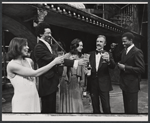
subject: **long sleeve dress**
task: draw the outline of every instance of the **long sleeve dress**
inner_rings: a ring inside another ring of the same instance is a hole
[[[82,99],[82,91],[79,81],[83,79],[84,79],[84,74],[85,76],[83,69],[83,67],[82,66],[78,66],[77,69],[76,69],[72,67],[68,67],[70,68],[64,67],[64,69],[63,74],[60,80],[60,95],[59,112],[62,113],[83,113],[84,111],[84,109]],[[71,59],[71,56],[70,57]]]

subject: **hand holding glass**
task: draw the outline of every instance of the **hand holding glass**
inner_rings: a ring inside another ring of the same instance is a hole
[[[102,63],[107,63],[109,60],[109,53],[108,52],[104,52],[100,54],[102,55],[101,56],[103,60]]]
[[[88,70],[92,68],[91,67],[89,63],[89,59],[90,55],[88,54],[84,54],[83,56],[84,58],[87,62],[86,66]]]
[[[54,60],[54,63],[57,64],[61,64],[65,61],[64,60],[63,56],[58,56],[60,57],[56,57]]]
[[[60,57],[62,56],[63,57],[64,56],[64,52],[62,51],[58,51],[57,53],[59,58]],[[64,64],[62,63],[59,65],[62,66]]]

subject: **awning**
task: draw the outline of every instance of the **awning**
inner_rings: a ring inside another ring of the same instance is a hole
[[[80,31],[89,33],[97,35],[100,34],[102,34],[110,36],[118,36],[125,32],[129,31],[131,32],[130,30],[125,29],[118,25],[112,22],[95,15],[87,12],[82,9],[79,9],[78,5],[74,4],[74,6],[67,4],[47,4],[48,8],[44,6],[34,5],[32,6],[35,7],[39,8],[44,9],[48,12],[47,16],[46,16],[44,21],[50,24],[67,28],[74,30],[78,30]],[[137,34],[138,33],[132,31],[132,34],[133,33],[140,38],[142,37],[141,35]]]
[[[107,36],[118,36],[122,35],[123,32],[130,31],[125,29],[124,29],[120,26],[109,21],[99,17],[93,14],[89,13],[77,8],[67,4],[49,4],[45,5],[37,4],[3,4],[2,7],[2,18],[3,28],[6,28],[10,30],[10,32],[11,32],[17,36],[21,36],[26,38],[28,39],[30,43],[29,42],[30,47],[33,47],[36,43],[36,37],[33,28],[26,26],[26,22],[34,20],[36,20],[38,15],[37,14],[37,8],[46,10],[48,13],[44,20],[46,22],[52,25],[54,25],[66,28],[73,30],[77,30],[83,32],[89,33],[94,35],[103,34]],[[134,32],[133,33],[141,40],[142,36]],[[48,5],[50,7],[45,7]]]

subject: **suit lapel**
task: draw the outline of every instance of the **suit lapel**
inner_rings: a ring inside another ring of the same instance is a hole
[[[44,47],[49,51],[48,47],[41,41],[39,39],[39,44],[40,44]]]
[[[43,46],[45,46],[50,52],[52,55],[52,50],[51,46],[47,43],[43,42],[45,41],[39,40],[39,43],[43,44]]]
[[[100,59],[98,69],[101,67],[103,60],[101,56]]]
[[[124,63],[133,55],[135,48],[134,46],[127,54],[125,53],[123,53],[122,59],[122,63]]]
[[[91,56],[91,66],[94,72],[95,70],[96,72],[96,63],[95,52],[92,52],[90,58]]]
[[[122,64],[125,60],[126,58],[126,52],[125,48],[122,54],[121,61]]]
[[[99,69],[102,65],[103,60],[101,56],[100,59],[98,69],[99,71]],[[105,50],[102,51],[107,52]]]

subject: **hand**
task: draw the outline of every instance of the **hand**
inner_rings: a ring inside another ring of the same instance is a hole
[[[118,62],[118,66],[121,70],[125,70],[125,65]]]
[[[108,52],[105,52],[102,56],[103,59],[107,62],[111,61],[110,60],[110,57]]]
[[[67,53],[64,55],[64,59],[69,58],[70,54],[71,53]]]
[[[89,59],[90,55],[91,54],[85,54],[84,53],[83,58],[85,58]]]
[[[84,67],[84,73],[87,74],[88,72],[88,71],[87,67]]]
[[[91,70],[88,70],[88,68],[84,68],[84,73],[88,75],[86,76],[90,76],[91,74]]]
[[[88,60],[84,58],[83,59],[79,59],[78,61],[78,65],[83,66],[81,65],[86,66],[88,61]]]
[[[80,80],[79,83],[81,87],[84,87],[84,80]]]
[[[58,56],[60,57],[57,57],[53,60],[55,64],[60,64],[64,63],[64,57],[62,56]]]

